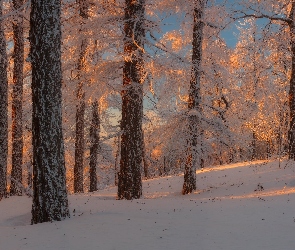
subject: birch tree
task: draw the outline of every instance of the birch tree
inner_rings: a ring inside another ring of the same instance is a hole
[[[62,131],[62,101],[61,86],[62,82],[61,61],[61,4],[59,0],[32,0],[31,4],[30,27],[30,40],[31,48],[30,57],[32,65],[32,101],[33,105],[32,124],[33,158],[33,192],[32,219],[32,224],[35,224],[49,221],[62,220],[69,216],[67,193],[66,186],[63,136]]]

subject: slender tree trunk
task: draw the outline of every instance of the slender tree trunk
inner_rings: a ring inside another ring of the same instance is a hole
[[[144,30],[145,0],[125,0],[125,21],[124,30],[125,34],[124,43],[124,48],[125,60],[123,68],[123,81],[122,102],[122,115],[121,128],[122,132],[121,143],[121,151],[120,170],[118,182],[118,199],[136,199],[141,197],[142,193],[142,185],[141,174],[143,142],[142,124],[143,110],[143,89],[142,85],[144,81],[144,71],[143,52],[145,31]]]
[[[252,59],[253,67],[253,102],[255,107],[258,106],[257,95],[259,79],[257,63],[256,64],[257,52],[255,46],[253,49]],[[256,160],[260,157],[258,157],[259,154],[257,146],[258,139],[256,130],[257,128],[257,123],[255,117],[253,122],[252,141],[252,150],[251,161]],[[256,44],[256,31],[255,29],[252,35],[253,39],[253,43]]]
[[[86,56],[88,44],[86,37],[82,37],[80,48],[80,55],[78,61],[78,76],[77,74],[78,83],[76,93],[77,102],[76,111],[76,128],[75,151],[74,179],[74,192],[77,193],[79,192],[82,193],[84,192],[83,186],[84,158],[85,144],[84,135],[84,131],[85,101],[84,82],[85,78],[83,76],[85,71],[86,65]],[[84,27],[84,23],[88,18],[88,0],[78,0],[79,7],[81,20],[81,24],[80,35],[84,36],[83,31]]]
[[[120,160],[121,146],[121,135],[118,136],[117,147],[118,147],[117,150],[115,158],[115,186],[118,186],[118,169],[120,164]]]
[[[84,138],[84,125],[85,103],[85,94],[83,90],[83,83],[82,81],[78,83],[77,95],[76,116],[76,129],[75,150],[75,155],[74,176],[74,193],[79,193],[77,192],[83,193],[84,189],[83,188],[83,183],[84,161],[84,149],[85,145]]]
[[[290,82],[289,97],[290,120],[289,127],[288,135],[289,149],[289,158],[295,160],[295,36],[294,38],[295,30],[295,1],[292,1],[292,6],[290,14],[290,18],[293,22],[289,23],[290,31],[291,47],[292,65]]]
[[[22,0],[13,0],[13,6],[14,10],[19,11],[16,18],[15,22],[13,25],[14,51],[13,85],[12,98],[12,165],[11,178],[10,195],[22,195],[22,190],[20,187],[22,184],[22,174],[23,152],[23,140],[22,117],[22,112],[23,90],[23,78],[24,56],[24,43],[23,26],[23,22],[22,11],[17,10],[23,5],[24,1]]]
[[[2,16],[3,18],[2,11],[2,5],[4,1],[0,0],[0,200],[7,195],[7,188],[6,190],[7,182],[7,168],[8,146],[8,87],[7,68],[7,64],[6,43],[4,34],[4,30]]]
[[[30,56],[32,64],[32,100],[33,106],[32,123],[33,163],[33,189],[32,224],[35,224],[50,221],[57,221],[62,220],[69,216],[68,201],[67,197],[63,138],[62,129],[62,94],[61,90],[62,84],[61,59],[61,4],[60,0],[32,0],[31,4],[30,29],[30,37],[31,49]]]
[[[90,151],[90,187],[89,191],[92,192],[97,191],[97,175],[96,171],[97,163],[97,158],[99,150],[99,141],[100,123],[100,119],[98,109],[98,102],[96,99],[92,104],[92,122],[90,128],[90,144],[91,142]]]
[[[32,151],[30,150],[28,154],[30,160],[27,164],[27,168],[26,166],[27,172],[27,183],[28,189],[32,189],[33,185],[33,169],[32,165],[33,167]]]
[[[258,159],[257,144],[257,138],[256,133],[253,129],[252,136],[253,136],[252,139],[251,147],[252,151],[251,159],[252,161]]]
[[[147,178],[149,177],[148,170],[148,164],[146,154],[146,149],[145,145],[144,132],[143,135],[143,147],[142,151],[143,155],[142,158],[143,156],[143,165],[144,173],[144,177]]]
[[[201,110],[200,106],[201,100],[200,88],[201,84],[201,71],[202,53],[203,31],[203,14],[206,0],[201,0],[196,2],[194,8],[193,36],[193,40],[192,45],[193,45],[192,62],[192,69],[189,93],[188,114],[189,115],[188,122],[189,123],[188,128],[190,132],[190,137],[187,141],[187,160],[185,165],[184,176],[184,181],[182,193],[187,194],[193,192],[196,188],[196,169],[198,164],[201,167],[202,162],[201,157],[201,152],[200,148],[202,143],[201,139],[200,116]]]

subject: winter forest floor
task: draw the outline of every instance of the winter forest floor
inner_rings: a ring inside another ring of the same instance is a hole
[[[11,197],[0,202],[0,250],[60,250],[64,249],[71,250],[175,250],[197,249],[202,250],[293,250],[295,245],[295,168],[294,163],[282,163],[280,169],[278,161],[267,163],[263,162],[232,164],[198,171],[197,183],[199,191],[183,197],[180,193],[184,176],[166,177],[145,181],[143,185],[144,194],[142,199],[130,201],[116,201],[116,188],[110,188],[94,193],[69,196],[71,214],[71,218],[61,222],[47,223],[30,226],[31,213],[31,200],[26,197]]]

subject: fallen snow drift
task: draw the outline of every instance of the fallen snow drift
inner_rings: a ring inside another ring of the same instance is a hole
[[[116,187],[93,193],[69,196],[71,218],[61,222],[46,223],[30,226],[31,213],[31,199],[24,197],[11,197],[0,202],[0,250],[59,250],[63,249],[76,250],[91,250],[95,249],[104,250],[184,250],[188,249],[209,250],[290,250],[295,248],[295,186],[294,163],[283,163],[280,169],[278,162],[255,162],[255,164],[243,163],[216,167],[198,172],[198,191],[190,195],[182,196],[180,192],[182,186],[183,176],[167,177],[144,181],[144,195],[142,199],[130,201],[116,201]]]

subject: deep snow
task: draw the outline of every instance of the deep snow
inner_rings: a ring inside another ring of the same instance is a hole
[[[184,250],[188,249],[207,250],[292,250],[295,246],[295,164],[290,162],[282,163],[280,169],[277,161],[268,163],[262,162],[233,164],[198,171],[197,180],[198,191],[193,194],[185,196],[181,195],[183,176],[172,177],[172,176],[145,181],[143,185],[144,197],[139,200],[128,201],[116,200],[116,188],[111,188],[93,193],[69,196],[71,218],[61,222],[46,223],[30,226],[31,213],[31,199],[24,197],[11,197],[0,202],[0,250],[59,250],[63,249],[72,250],[168,250]]]

